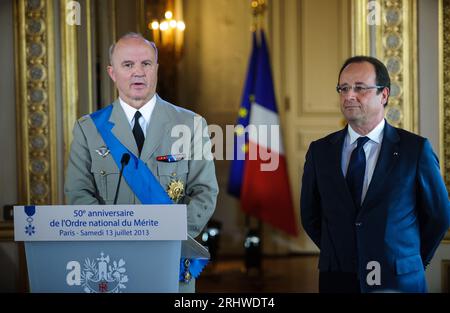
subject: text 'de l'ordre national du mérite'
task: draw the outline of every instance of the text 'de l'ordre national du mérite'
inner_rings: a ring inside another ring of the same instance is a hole
[[[34,210],[24,208],[22,213],[21,207],[17,207],[17,218],[23,219],[25,232],[16,234],[25,241],[59,240],[63,241],[103,240],[182,240],[186,233],[186,205],[117,205],[113,206],[101,205],[84,206],[76,205],[74,206],[36,206]],[[177,232],[177,228],[185,231]]]

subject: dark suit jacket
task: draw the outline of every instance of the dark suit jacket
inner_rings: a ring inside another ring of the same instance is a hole
[[[303,227],[320,250],[319,271],[337,271],[358,273],[360,279],[361,291],[366,292],[380,290],[411,292],[426,292],[426,284],[424,271],[450,224],[450,205],[445,185],[440,174],[438,161],[427,139],[401,129],[395,128],[386,123],[380,152],[373,176],[359,213],[354,205],[341,168],[342,149],[347,128],[311,143],[306,158],[302,183],[301,200],[301,217]],[[381,285],[371,285],[367,283],[367,275],[373,273],[372,260],[378,262],[381,273]]]

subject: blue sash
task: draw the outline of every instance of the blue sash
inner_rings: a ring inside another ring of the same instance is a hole
[[[169,197],[166,192],[143,161],[126,148],[111,132],[114,124],[109,121],[113,106],[109,106],[90,115],[92,119],[115,161],[120,169],[120,161],[124,153],[130,153],[130,163],[124,168],[123,177],[142,204],[173,204],[173,202]],[[208,260],[189,259],[190,263],[187,267],[184,258],[180,260],[180,269],[179,280],[186,282],[190,280],[189,276],[197,278],[208,262]],[[188,276],[184,275],[189,272]]]
[[[109,119],[114,105],[110,105],[105,108],[95,112],[90,115],[99,132],[102,137],[119,169],[121,166],[121,158],[124,153],[129,153],[131,158],[129,164],[124,168],[123,175],[124,178],[131,189],[142,204],[173,204],[173,202],[150,170],[144,162],[125,147],[114,135],[111,131],[114,125]]]

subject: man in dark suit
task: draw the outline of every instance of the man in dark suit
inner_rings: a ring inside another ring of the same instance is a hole
[[[447,191],[439,170],[438,160],[427,139],[390,125],[384,120],[384,108],[387,104],[390,90],[390,80],[386,67],[378,59],[363,56],[349,58],[343,65],[339,74],[337,90],[340,95],[341,110],[348,124],[344,129],[312,142],[306,155],[301,194],[301,217],[303,227],[320,250],[319,267],[319,292],[426,292],[427,288],[424,271],[450,224],[450,206]]]

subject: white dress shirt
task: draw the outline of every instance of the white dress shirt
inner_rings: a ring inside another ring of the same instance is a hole
[[[154,109],[156,101],[156,93],[146,104],[139,109],[139,111],[143,116],[139,119],[139,123],[144,134],[144,137],[146,137],[146,131],[148,127],[152,113]],[[134,116],[137,110],[125,102],[119,97],[120,103],[126,115],[128,121],[132,130],[134,126]]]
[[[384,118],[371,132],[366,135],[370,140],[362,147],[365,153],[366,159],[366,165],[363,186],[361,198],[361,202],[363,202],[373,175],[375,167],[376,166],[383,138],[385,122]],[[345,177],[347,172],[352,151],[356,148],[357,144],[357,139],[363,136],[354,131],[350,125],[348,125],[348,131],[344,142],[342,154],[342,160],[341,162],[342,170]]]

